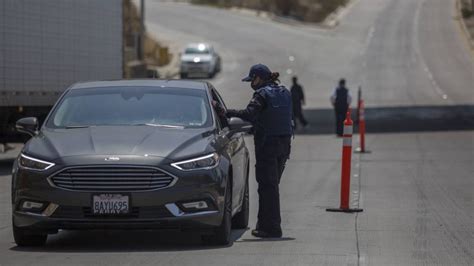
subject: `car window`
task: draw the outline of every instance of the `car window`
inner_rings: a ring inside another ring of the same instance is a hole
[[[207,127],[212,125],[209,103],[205,91],[179,88],[131,87],[123,87],[109,88],[93,88],[72,90],[68,93],[55,110],[47,123],[47,127],[59,128],[63,127],[113,125],[148,125],[186,127]]]
[[[218,101],[222,107],[226,110],[227,110],[227,108],[223,100],[222,99],[222,98],[215,88],[211,85],[211,89],[213,100]]]
[[[209,84],[211,91],[212,100],[216,102],[219,106],[221,108],[226,112],[227,111],[226,107],[216,90]],[[226,116],[221,114],[214,108],[216,112],[215,112],[217,116],[219,125],[223,128],[228,126],[228,120]]]
[[[189,47],[185,49],[185,54],[209,54],[210,52],[211,51],[207,48],[204,48],[200,49],[197,47]]]

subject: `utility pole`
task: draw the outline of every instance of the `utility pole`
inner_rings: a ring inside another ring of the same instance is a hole
[[[140,28],[139,37],[138,50],[137,54],[138,60],[142,61],[144,58],[144,52],[145,32],[145,25],[144,21],[145,13],[145,0],[140,0]]]

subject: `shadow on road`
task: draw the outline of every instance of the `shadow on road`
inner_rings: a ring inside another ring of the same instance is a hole
[[[224,246],[211,245],[202,243],[200,234],[196,233],[187,233],[172,231],[131,231],[105,230],[103,231],[63,231],[56,235],[51,235],[45,246],[39,247],[13,247],[9,250],[20,252],[42,252],[61,253],[65,252],[69,253],[74,252],[172,252],[202,250],[219,249],[231,247],[235,242],[242,237],[246,230],[233,230],[231,244]]]
[[[283,237],[281,238],[258,238],[246,239],[242,239],[235,242],[274,242],[291,241],[296,240],[296,238],[290,237]]]
[[[474,130],[474,105],[457,105],[453,106],[416,106],[365,108],[366,130],[370,133],[392,133],[415,132],[446,131]],[[297,134],[305,135],[322,134],[335,134],[335,115],[333,109],[311,109],[303,111],[310,124],[307,128],[294,132]],[[352,120],[356,118],[355,111],[353,111]],[[355,123],[355,131],[358,127]]]

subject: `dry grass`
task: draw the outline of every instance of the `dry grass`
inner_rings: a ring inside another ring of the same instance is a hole
[[[124,21],[123,26],[123,31],[124,45],[128,47],[134,47],[135,45],[138,34],[140,31],[140,21],[139,12],[136,6],[129,0],[123,0],[123,17]],[[144,54],[145,62],[149,65],[162,66],[168,64],[171,60],[171,56],[168,52],[168,47],[160,45],[161,44],[147,33],[145,33],[144,50]]]
[[[191,3],[211,5],[221,7],[242,7],[271,12],[277,15],[292,17],[301,21],[314,22],[322,22],[325,18],[339,7],[346,4],[350,0],[191,0]]]
[[[467,28],[470,34],[471,39],[474,39],[474,3],[470,1],[474,1],[474,0],[461,0],[461,13],[465,22]]]

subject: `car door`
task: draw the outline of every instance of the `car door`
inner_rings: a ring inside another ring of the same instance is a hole
[[[242,133],[230,134],[228,127],[223,129],[224,134],[226,134],[229,139],[228,146],[228,151],[230,156],[232,167],[233,173],[233,212],[236,212],[240,207],[243,199],[245,186],[247,169],[246,170],[247,156],[247,152],[245,148],[245,144]],[[226,108],[225,104],[216,89],[212,88],[211,91],[213,99],[219,103],[225,110]]]

